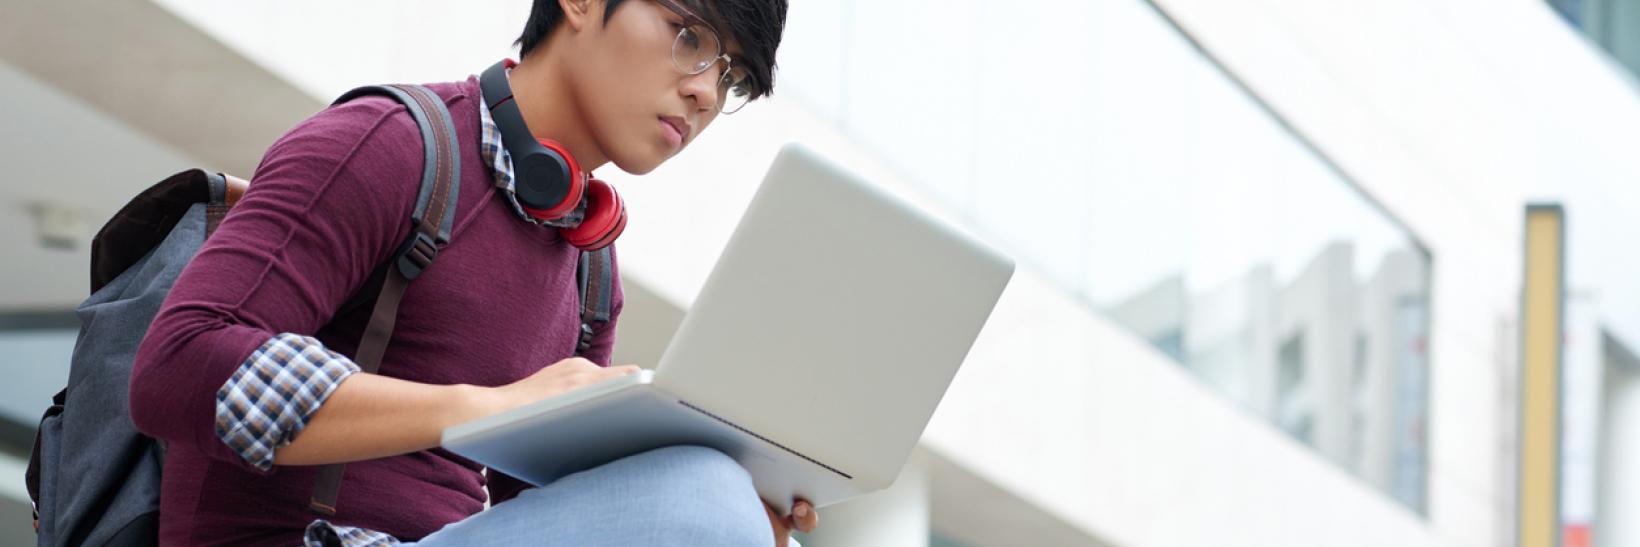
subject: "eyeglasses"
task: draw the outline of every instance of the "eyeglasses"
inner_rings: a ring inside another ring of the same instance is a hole
[[[716,32],[702,19],[674,0],[654,0],[659,4],[684,18],[686,24],[677,33],[672,48],[672,60],[676,68],[687,75],[698,75],[710,69],[721,60],[726,68],[721,74],[716,91],[719,111],[724,114],[732,114],[744,107],[753,96],[749,71],[745,68],[734,64],[732,58],[723,51],[723,46]]]

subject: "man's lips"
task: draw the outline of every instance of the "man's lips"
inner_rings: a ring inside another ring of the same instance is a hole
[[[674,116],[663,116],[659,118],[662,123],[670,127],[676,134],[678,138],[679,144],[687,140],[691,133],[691,127],[689,123],[682,118]]]

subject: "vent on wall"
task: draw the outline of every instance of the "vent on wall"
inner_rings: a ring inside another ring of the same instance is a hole
[[[77,251],[90,239],[89,213],[83,208],[56,203],[37,202],[30,204],[27,208],[36,228],[39,244],[46,249],[65,251]]]

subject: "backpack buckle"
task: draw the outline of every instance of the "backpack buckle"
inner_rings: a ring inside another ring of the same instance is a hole
[[[432,237],[418,230],[413,235],[398,251],[398,268],[407,280],[413,280],[423,272],[437,256],[439,250]]]
[[[595,332],[593,328],[588,324],[583,322],[581,325],[581,334],[577,346],[577,353],[585,353],[592,345]]]

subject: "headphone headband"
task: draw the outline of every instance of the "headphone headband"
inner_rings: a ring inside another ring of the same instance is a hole
[[[507,70],[516,64],[505,58],[480,74],[480,85],[484,103],[503,139],[503,146],[511,158],[514,184],[514,196],[527,214],[539,220],[548,221],[565,217],[585,201],[589,208],[578,226],[559,228],[565,240],[584,250],[600,249],[612,243],[624,230],[626,219],[624,204],[612,187],[583,173],[571,153],[560,143],[547,139],[538,139],[529,130],[511,90]]]
[[[567,149],[554,142],[537,139],[530,131],[513,96],[507,71],[513,64],[510,59],[504,59],[484,71],[479,78],[485,104],[502,136],[503,145],[512,159],[516,195],[521,205],[536,215],[546,218],[562,217],[574,209],[580,200],[585,181],[585,176]]]
[[[513,64],[509,58],[498,62],[483,72],[480,78],[481,90],[486,107],[489,108],[498,128],[502,134],[503,144],[513,158],[522,158],[541,151],[535,137],[531,134],[513,97],[507,71]]]

